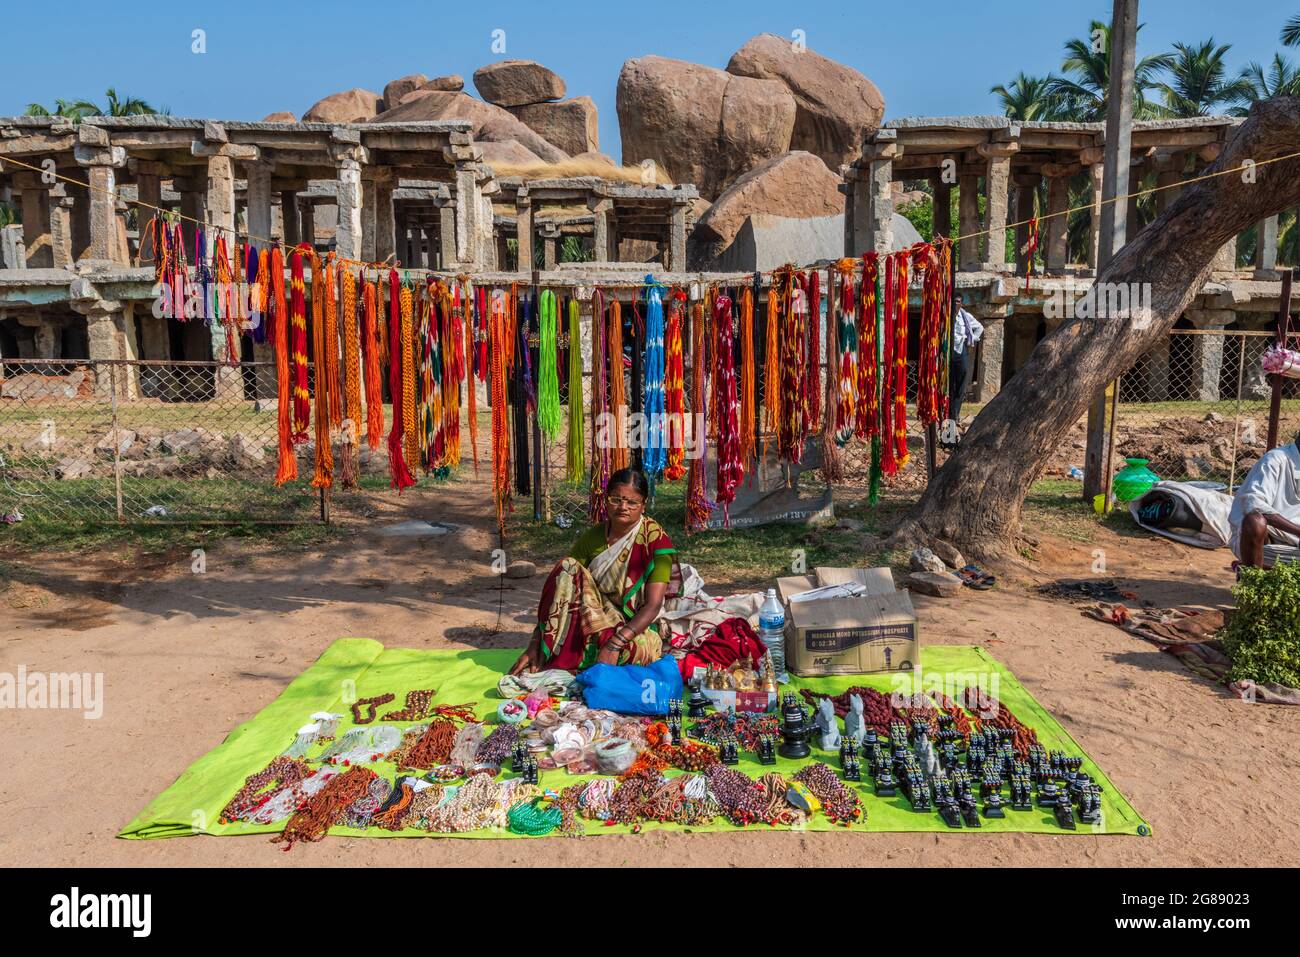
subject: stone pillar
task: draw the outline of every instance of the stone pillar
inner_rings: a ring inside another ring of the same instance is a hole
[[[1049,218],[1043,225],[1046,233],[1045,270],[1048,275],[1058,275],[1064,272],[1068,261],[1068,217],[1065,213],[1069,206],[1068,177],[1064,175],[1048,177],[1047,201]]]
[[[446,268],[454,259],[444,258],[446,253],[453,252],[450,248],[444,249],[441,238],[443,231],[442,227],[427,226],[422,231],[423,243],[425,250],[424,260],[428,268]],[[454,223],[452,229],[446,232],[449,237],[454,233]],[[452,218],[453,210],[448,208],[448,219]],[[446,246],[451,247],[450,237]],[[417,245],[421,239],[417,237]]]
[[[931,179],[934,198],[933,203],[933,219],[934,231],[937,236],[949,237],[951,233],[951,185],[944,182],[940,175]]]
[[[375,220],[377,210],[376,193],[376,182],[373,175],[366,175],[363,179],[361,184],[362,196],[361,207],[360,258],[366,261],[376,261],[375,250],[375,243],[377,230]]]
[[[1166,336],[1145,355],[1142,368],[1142,394],[1135,400],[1154,402],[1166,401],[1169,397],[1170,359],[1170,338]]]
[[[977,392],[976,401],[982,403],[988,402],[1000,391],[1005,341],[1005,320],[1001,317],[981,319],[985,324],[985,331],[979,342],[979,367],[977,371]]]
[[[1007,270],[1005,242],[1010,187],[1011,157],[1018,147],[1014,144],[993,143],[983,145],[979,150],[987,159],[985,174],[985,212],[984,223],[986,250],[983,263],[986,270],[998,272]]]
[[[227,155],[214,155],[209,157],[207,166],[208,182],[206,207],[207,241],[210,250],[218,236],[223,236],[229,248],[234,241],[235,205],[233,160]],[[226,364],[238,361],[239,355],[230,356],[225,324],[214,322],[210,328],[212,359],[219,364],[215,369],[215,391],[218,398],[243,398],[242,377],[237,368]]]
[[[958,250],[959,268],[963,271],[978,271],[980,262],[980,237],[977,235],[980,229],[979,204],[979,178],[977,174],[965,173],[959,175],[959,233],[961,237]]]
[[[456,209],[455,247],[457,261],[463,263],[473,263],[475,254],[475,242],[480,194],[474,168],[467,164],[458,164],[455,175]]]
[[[1225,335],[1215,333],[1236,319],[1235,313],[1228,309],[1189,309],[1184,313],[1198,330],[1212,330],[1208,333],[1192,335],[1191,387],[1191,397],[1194,401],[1215,402],[1221,399],[1219,388],[1225,341]]]
[[[857,238],[860,248],[858,254],[874,250],[882,256],[891,251],[893,242],[892,225],[893,212],[892,159],[902,151],[892,142],[879,142],[873,145],[869,144],[864,157],[867,161],[865,169],[865,179],[859,180],[854,209],[859,213]]]
[[[291,248],[297,246],[301,241],[301,225],[297,192],[283,189],[280,194],[281,200],[281,214],[284,244]]]
[[[1015,221],[1021,224],[1016,227],[1015,255],[1016,273],[1025,276],[1029,270],[1029,252],[1027,248],[1029,241],[1029,227],[1028,222],[1035,214],[1035,194],[1041,177],[1036,175],[1020,175],[1015,178],[1016,190],[1016,206]]]
[[[51,199],[48,187],[40,182],[39,174],[24,172],[14,174],[15,186],[20,192],[23,237],[26,250],[26,263],[28,268],[49,268],[55,266],[53,237],[51,225]]]
[[[675,202],[672,207],[669,229],[669,240],[666,267],[669,272],[681,272],[686,270],[686,226],[687,206],[686,202]]]
[[[137,198],[143,205],[137,207],[138,238],[137,255],[142,265],[152,263],[155,258],[155,245],[156,237],[149,225],[156,214],[155,210],[147,207],[162,208],[162,178],[157,173],[136,172]]]
[[[855,199],[856,193],[855,184],[856,168],[851,166],[845,169],[844,180],[838,188],[844,197],[843,232],[844,244],[844,256],[851,258],[856,258],[858,254],[855,225],[856,221],[856,210]]]
[[[1233,236],[1221,247],[1215,256],[1212,267],[1212,272],[1223,273],[1236,271],[1237,237]]]
[[[390,171],[386,175],[375,179],[375,189],[374,244],[375,252],[374,261],[385,261],[389,255],[396,256],[396,230],[394,214],[393,193],[395,180]]]
[[[1175,168],[1158,171],[1156,182],[1157,190],[1154,194],[1156,198],[1156,214],[1161,215],[1178,196],[1180,189],[1176,184],[1180,182],[1182,178],[1181,172]]]
[[[72,252],[73,247],[71,218],[72,202],[64,184],[59,183],[50,192],[50,222],[54,264],[55,268],[68,268],[74,260]]]
[[[1279,222],[1279,216],[1276,214],[1262,221],[1258,226],[1255,263],[1257,272],[1261,274],[1260,278],[1272,279],[1276,271],[1277,261]]]
[[[70,260],[74,262],[91,254],[92,240],[90,200],[89,191],[84,184],[69,181],[66,185],[67,192],[72,201],[70,211]]]
[[[552,270],[556,268],[557,262],[557,243],[560,237],[560,232],[558,226],[551,222],[544,222],[540,228],[540,234],[543,240],[543,269]]]
[[[257,249],[265,248],[270,242],[272,230],[272,194],[271,183],[272,169],[270,164],[257,162],[247,165],[247,211],[246,222],[248,239]]]
[[[301,242],[314,247],[315,243],[315,201],[309,197],[298,197],[298,213],[301,236]]]
[[[496,237],[496,244],[494,267],[497,271],[506,271],[508,264],[508,255],[507,238],[504,233],[499,233]],[[598,246],[596,255],[599,256],[599,248]]]
[[[594,216],[594,232],[593,236],[594,250],[594,258],[598,261],[607,261],[609,246],[609,219],[613,201],[605,199],[589,204]]]
[[[1096,270],[1097,266],[1101,224],[1103,163],[1094,163],[1089,166],[1091,193],[1091,211],[1089,231],[1088,259],[1087,263],[1090,268]]]
[[[531,200],[527,193],[525,188],[521,188],[516,198],[518,260],[517,271],[525,273],[531,272],[533,260],[533,218]],[[613,256],[609,261],[615,261],[617,256]]]
[[[131,306],[121,301],[104,299],[91,282],[81,276],[74,278],[69,288],[69,304],[73,310],[85,316],[88,346],[88,357],[92,360],[134,360],[139,358],[134,319]],[[104,398],[112,394],[111,386],[115,378],[117,392],[120,397],[131,399],[138,397],[138,372],[136,366],[117,364],[111,370],[106,366],[98,367],[96,377],[96,394]]]
[[[363,212],[362,163],[359,148],[354,148],[335,158],[338,165],[336,192],[338,213],[338,222],[335,238],[335,247],[338,257],[357,260],[364,258],[363,250],[364,236],[362,221]],[[391,196],[390,192],[389,230],[391,234]],[[389,248],[390,253],[392,241],[390,237]],[[312,228],[314,235],[314,213]]]
[[[194,245],[198,222],[203,222],[205,218],[204,199],[207,187],[206,181],[176,178],[173,181],[173,187],[181,194],[180,210],[183,241],[185,245],[187,259],[192,263],[194,258]]]
[[[438,254],[440,258],[440,268],[447,269],[458,262],[456,246],[456,206],[455,202],[448,200],[439,208],[438,243]],[[430,231],[430,259],[433,258],[433,237]]]

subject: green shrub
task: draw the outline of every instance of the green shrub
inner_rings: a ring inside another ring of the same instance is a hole
[[[1291,687],[1300,687],[1300,563],[1285,563],[1268,570],[1250,568],[1244,569],[1239,583],[1233,588],[1236,610],[1222,636],[1224,647],[1232,663],[1229,678],[1276,682]]]

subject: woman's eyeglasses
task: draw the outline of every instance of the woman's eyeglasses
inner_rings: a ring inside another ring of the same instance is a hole
[[[607,504],[614,507],[619,507],[634,508],[639,507],[644,504],[642,500],[634,500],[626,498],[610,496],[606,496]]]

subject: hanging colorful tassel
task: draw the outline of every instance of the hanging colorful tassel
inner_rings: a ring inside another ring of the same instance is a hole
[[[893,435],[894,453],[898,470],[908,465],[909,455],[907,436],[907,374],[908,306],[910,282],[910,255],[906,250],[893,254],[895,262],[894,344],[892,365],[893,375]]]
[[[821,296],[819,272],[813,269],[806,277],[804,288],[807,297],[808,311],[808,342],[805,361],[807,416],[806,432],[811,433],[818,429],[821,418],[821,399],[822,395],[821,374],[822,351],[821,344]]]
[[[611,473],[610,422],[608,384],[608,356],[604,296],[598,287],[592,294],[592,407],[593,415],[591,480],[588,505],[588,517],[593,524],[602,522],[606,515],[605,491]]]
[[[853,436],[859,399],[858,390],[858,309],[853,280],[853,259],[841,259],[834,269],[840,280],[839,298],[836,309],[838,357],[835,367],[838,385],[836,411],[836,442],[843,448]]]
[[[780,417],[781,399],[781,351],[779,333],[779,307],[781,295],[775,275],[768,291],[765,332],[765,365],[763,383],[764,440],[763,455],[765,459],[769,438],[776,434]]]
[[[810,364],[825,368],[825,403],[821,426],[822,475],[828,483],[843,481],[844,471],[837,435],[838,413],[837,407],[840,384],[840,372],[839,321],[835,298],[834,270],[827,269],[827,305],[824,356],[815,354]],[[814,322],[818,322],[821,316],[814,312]],[[815,284],[820,291],[820,279]],[[817,299],[820,310],[820,294]]]
[[[627,444],[628,409],[627,405],[623,345],[623,331],[620,302],[613,298],[609,308],[609,403],[612,416],[611,457],[611,467],[614,472],[629,466],[629,452]]]
[[[436,312],[436,288],[431,277],[425,284],[412,292],[413,297],[418,293],[414,322],[418,368],[417,379],[418,400],[416,406],[419,410],[416,431],[418,452],[415,462],[416,467],[422,467],[427,474],[440,467],[441,461],[438,445],[441,414],[438,327]]]
[[[558,323],[556,298],[553,291],[546,289],[541,291],[538,303],[539,345],[539,354],[537,415],[540,428],[547,441],[553,442],[558,438],[562,423],[562,418],[559,401],[557,354]]]
[[[583,371],[579,306],[576,299],[571,299],[568,304],[569,355],[568,374],[568,410],[569,424],[567,442],[566,473],[568,481],[578,483],[584,481],[586,469],[585,456],[583,384]]]
[[[291,379],[289,320],[286,310],[282,255],[277,246],[271,252],[270,263],[273,297],[270,304],[273,342],[275,347],[277,384],[277,427],[279,443],[277,472],[275,482],[277,486],[296,479],[298,474],[296,455],[293,448],[294,436],[291,402],[293,389]]]
[[[713,316],[717,343],[715,400],[718,404],[716,502],[722,506],[724,526],[729,528],[729,505],[735,500],[736,492],[743,478],[743,464],[740,458],[739,431],[739,407],[735,369],[734,344],[732,325],[732,300],[727,295],[721,295],[715,300]]]
[[[330,379],[328,373],[329,360],[328,325],[322,317],[325,297],[329,296],[328,287],[331,276],[331,267],[324,267],[314,252],[311,260],[312,280],[313,358],[316,377],[314,385],[315,451],[315,472],[311,483],[314,488],[329,489],[333,483],[333,459],[330,430],[331,420],[330,410],[331,398]]]
[[[507,327],[507,309],[504,291],[494,290],[491,297],[488,331],[489,347],[487,351],[492,429],[493,488],[499,533],[504,534],[506,510],[511,496],[509,473],[510,462],[509,447],[507,381],[507,356],[511,345]]]
[[[376,312],[379,285],[375,282],[365,282],[363,291],[361,344],[364,364],[366,420],[366,440],[370,450],[378,450],[382,445],[384,420],[382,399],[381,364],[380,356],[383,331],[378,327]]]
[[[892,399],[892,372],[893,353],[896,343],[894,328],[894,307],[896,303],[895,283],[896,279],[896,259],[891,253],[885,260],[883,295],[879,297],[880,307],[883,311],[883,323],[878,348],[881,356],[878,370],[879,390],[879,432],[882,442],[881,466],[884,476],[893,476],[898,470],[893,433],[892,419],[894,407]]]
[[[806,295],[802,289],[796,287],[794,271],[787,267],[778,271],[776,279],[780,284],[782,303],[786,317],[781,339],[781,411],[778,428],[778,454],[781,460],[793,464],[800,464],[807,431],[807,385],[804,367],[806,359],[806,332],[808,317]]]
[[[310,416],[310,397],[308,389],[308,370],[305,287],[303,257],[311,248],[304,244],[296,249],[291,258],[291,313],[291,352],[293,363],[293,443],[298,444],[306,442]]]
[[[752,469],[756,449],[755,367],[753,318],[755,291],[752,286],[746,286],[741,293],[740,325],[739,334],[740,338],[741,362],[738,384],[740,413],[739,422],[739,456],[743,469]]]
[[[661,476],[666,465],[667,447],[665,428],[665,368],[663,287],[654,282],[651,276],[646,276],[646,307],[643,362],[643,403],[644,441],[642,459],[642,467],[652,484]]]
[[[678,289],[671,294],[665,334],[665,397],[666,427],[668,447],[664,477],[670,481],[677,481],[687,474],[684,443],[686,426],[683,338],[683,323],[686,299],[685,293]]]
[[[918,370],[917,415],[922,426],[927,427],[939,421],[939,358],[943,289],[947,282],[947,276],[940,273],[941,254],[934,244],[917,244],[913,248],[912,265],[923,272],[923,287],[918,349]]]
[[[465,376],[465,324],[460,313],[460,288],[444,284],[441,297],[442,311],[442,422],[444,467],[448,469],[458,468],[461,461],[460,413],[461,409],[461,384]]]
[[[343,397],[344,417],[342,423],[342,460],[340,476],[343,487],[348,490],[357,487],[357,448],[359,441],[361,418],[360,347],[357,310],[356,276],[349,267],[341,269],[342,291],[341,297],[343,353]]]
[[[707,498],[705,474],[707,430],[696,436],[697,447],[696,454],[690,461],[686,510],[686,531],[691,532],[702,531],[707,528],[708,518],[711,506]],[[694,414],[699,417],[705,410],[704,368],[705,344],[704,304],[696,302],[692,307],[692,378],[691,407]]]
[[[409,333],[410,317],[408,304],[405,324],[401,318],[399,278],[396,268],[389,273],[389,389],[393,407],[392,425],[387,439],[391,480],[390,486],[400,491],[417,483],[408,469],[404,452],[406,433],[405,416],[415,414],[406,401],[408,392],[403,381],[409,377],[411,384],[410,394],[414,392],[414,375],[410,364],[412,359],[409,338],[404,349],[403,342],[403,325]]]
[[[475,477],[478,477],[478,438],[476,368],[478,360],[475,325],[477,294],[480,290],[474,290],[474,295],[462,279],[456,290],[457,302],[464,324],[458,348],[459,371],[458,380],[464,382],[466,390],[467,418],[470,435],[472,459]]]
[[[880,426],[879,420],[880,370],[882,346],[880,328],[882,320],[880,288],[881,280],[878,255],[873,252],[863,256],[862,280],[859,292],[858,325],[858,373],[855,435],[863,439],[878,435]]]

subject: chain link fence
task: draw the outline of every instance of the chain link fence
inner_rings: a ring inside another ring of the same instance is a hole
[[[1260,358],[1276,339],[1273,331],[1186,330],[1172,330],[1165,344],[1143,356],[1120,380],[1115,431],[1115,464],[1122,467],[1124,458],[1144,458],[1161,478],[1176,480],[1203,480],[1235,486],[1266,449],[1272,389],[1261,368]],[[1300,427],[1300,380],[1284,380],[1278,438],[1280,445],[1290,442]],[[1291,336],[1287,344],[1290,349],[1300,348],[1300,336]]]
[[[313,520],[318,499],[306,481],[275,487],[278,442],[273,363],[247,363],[234,367],[212,362],[17,360],[5,359],[0,366],[0,511],[45,521],[210,522],[234,521],[287,522]],[[300,468],[311,478],[311,446],[299,448]]]

